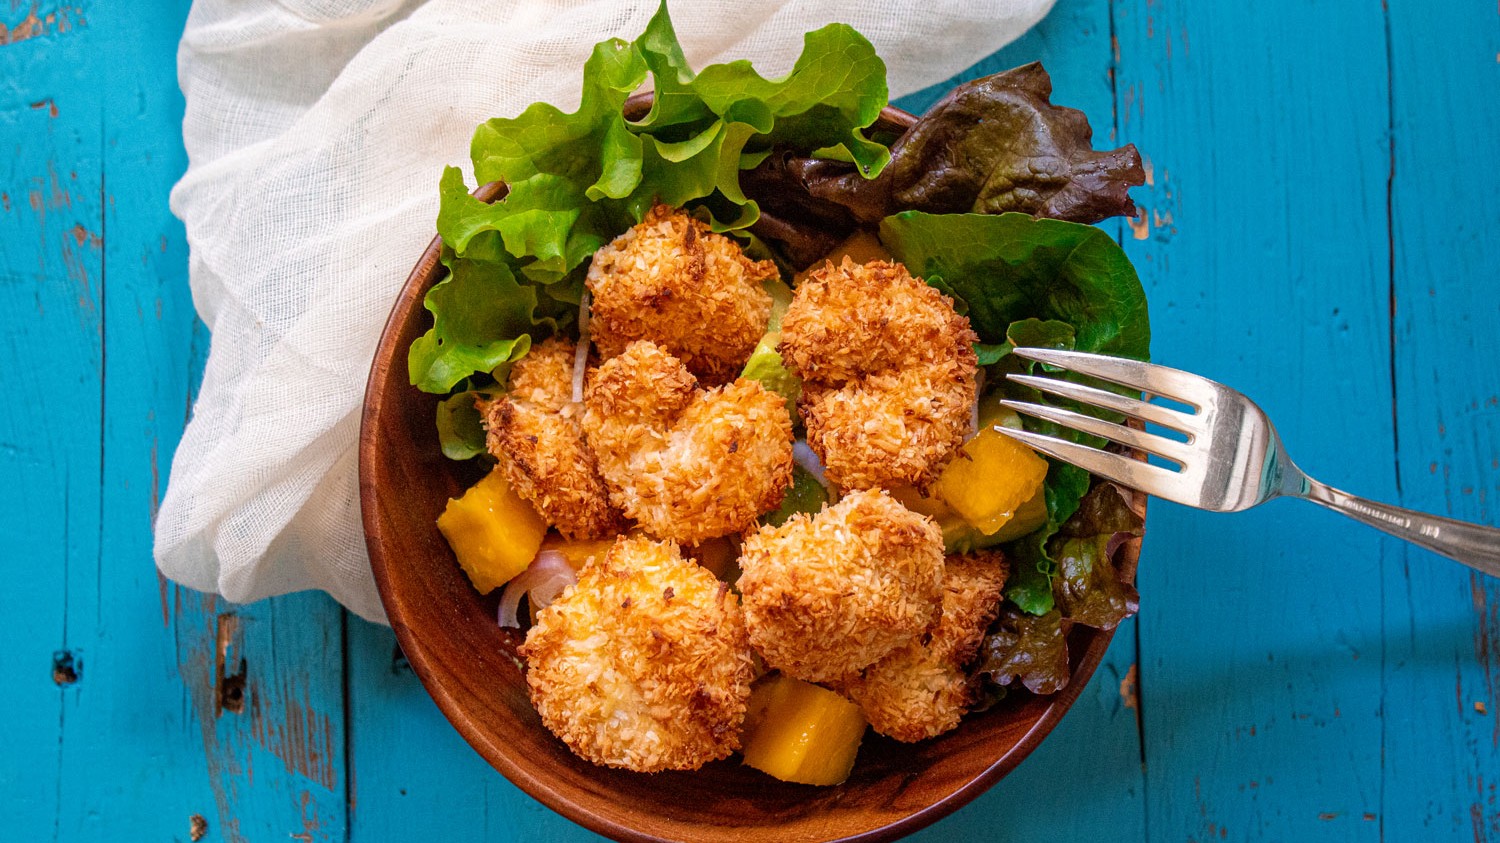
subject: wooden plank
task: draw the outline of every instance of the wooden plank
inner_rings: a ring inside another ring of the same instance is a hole
[[[1433,4],[1396,0],[1389,5],[1392,95],[1391,210],[1393,218],[1390,298],[1401,502],[1410,507],[1500,525],[1500,300],[1500,247],[1493,239],[1500,226],[1500,198],[1488,164],[1500,155],[1500,20],[1494,4]],[[1386,578],[1387,680],[1382,690],[1387,712],[1383,827],[1389,839],[1493,840],[1500,837],[1500,624],[1500,584],[1422,550],[1401,547]]]
[[[1277,5],[1188,3],[1181,0],[1115,0],[1114,26],[1120,52],[1118,81],[1121,139],[1136,142],[1152,159],[1152,176],[1128,248],[1145,279],[1152,307],[1155,359],[1225,381],[1261,401],[1302,466],[1316,476],[1376,497],[1394,495],[1388,337],[1384,24],[1380,4],[1292,2]],[[1378,838],[1381,790],[1382,572],[1398,564],[1393,541],[1308,505],[1282,501],[1240,516],[1215,516],[1154,502],[1141,580],[1141,700],[1146,737],[1148,839],[1370,840]]]
[[[1134,693],[1136,624],[1123,624],[1093,680],[1060,726],[1025,763],[972,804],[912,839],[923,841],[962,839],[1143,839],[1146,822],[1141,747]],[[1097,146],[1115,145],[1115,99],[1109,0],[1061,0],[1040,26],[956,78],[899,100],[897,104],[919,114],[956,84],[1033,61],[1041,61],[1053,77],[1053,102],[1084,110],[1094,128]],[[1141,567],[1151,567],[1157,557],[1155,536],[1147,541]],[[1125,228],[1116,220],[1101,226],[1118,237]]]
[[[8,168],[0,187],[0,307],[11,317],[0,349],[0,370],[16,374],[6,378],[7,398],[0,406],[0,531],[11,577],[0,595],[0,635],[7,643],[0,655],[0,675],[5,675],[9,716],[2,731],[7,750],[0,754],[0,789],[10,810],[6,826],[21,839],[47,839],[55,836],[63,810],[60,777],[66,748],[60,736],[70,716],[76,718],[91,671],[98,672],[101,655],[90,633],[101,535],[102,259],[97,239],[101,224],[97,95],[83,91],[59,104],[55,95],[75,70],[65,62],[44,59],[51,50],[75,61],[81,53],[79,30],[40,32],[13,7],[0,11],[8,35],[0,40],[0,124]]]
[[[3,626],[17,663],[0,666],[19,680],[15,735],[0,762],[0,787],[21,796],[6,829],[27,838],[188,839],[195,814],[216,840],[344,839],[342,611],[325,597],[310,595],[238,608],[160,582],[151,563],[151,520],[202,364],[205,337],[186,292],[186,239],[166,208],[167,192],[184,167],[173,57],[187,1],[136,9],[71,5],[66,28],[53,9],[51,29],[0,48],[0,76],[19,81],[1,94],[6,143],[18,149],[0,206],[6,305],[28,315],[6,342],[6,371],[18,373],[1,432],[3,469],[19,481],[4,485],[4,534],[33,572],[4,594]],[[70,654],[71,662],[52,669],[52,651]]]
[[[351,803],[353,807],[348,839],[353,843],[379,843],[392,840],[444,839],[526,843],[556,843],[601,839],[557,815],[514,787],[469,747],[442,715],[402,657],[391,629],[349,617]]]

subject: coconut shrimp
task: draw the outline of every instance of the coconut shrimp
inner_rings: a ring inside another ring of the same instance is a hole
[[[572,539],[601,538],[619,533],[626,524],[619,510],[612,505],[592,452],[586,446],[580,424],[581,406],[571,401],[575,346],[568,340],[556,336],[535,347],[511,368],[506,394],[481,407],[487,431],[486,447],[496,458],[511,488],[535,507],[544,520]]]
[[[751,643],[770,666],[805,681],[822,682],[846,679],[922,635],[937,620],[941,609],[944,561],[940,531],[932,521],[909,510],[880,490],[855,491],[816,515],[796,514],[779,528],[766,526],[745,538],[740,563],[743,572],[739,581]]]
[[[744,379],[704,392],[682,362],[652,342],[638,340],[599,367],[586,388],[583,429],[616,506],[653,536],[692,544],[749,528],[757,516],[778,506],[791,482],[793,434],[784,399],[754,381]]]
[[[602,558],[596,558],[581,570],[578,583],[541,611],[521,650],[528,664],[527,679],[531,700],[546,726],[577,754],[595,763],[642,772],[695,769],[736,751],[754,669],[739,602],[727,585],[681,555],[676,544],[636,537],[619,539]]]
[[[808,444],[821,459],[831,481],[843,488],[889,488],[928,485],[968,434],[977,390],[976,336],[946,296],[908,273],[902,264],[880,261],[859,265],[845,257],[841,265],[827,264],[813,271],[798,288],[782,322],[782,338],[778,348],[790,370],[804,381],[800,409],[806,424]]]
[[[592,299],[592,333],[599,352],[606,359],[619,355],[634,340],[650,340],[683,362],[686,368],[710,387],[734,380],[767,328],[773,301],[761,282],[779,276],[773,261],[750,261],[732,239],[712,232],[707,224],[668,206],[656,205],[644,220],[595,253],[586,280]]]
[[[844,684],[841,689],[861,706],[871,726],[879,733],[907,743],[934,737],[955,728],[976,700],[977,682],[963,669],[974,660],[986,629],[998,613],[1009,565],[999,552],[987,551],[967,556],[949,556],[945,564],[941,617],[925,640],[912,640],[865,669],[859,677]]]

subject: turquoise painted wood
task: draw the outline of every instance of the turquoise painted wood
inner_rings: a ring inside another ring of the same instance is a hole
[[[531,801],[483,763],[447,725],[402,660],[389,631],[348,616],[323,595],[299,595],[238,607],[160,581],[150,563],[150,523],[210,342],[186,291],[186,241],[165,200],[183,165],[173,59],[188,0],[137,3],[0,0],[0,262],[2,400],[0,410],[0,672],[8,706],[0,731],[0,840],[191,840],[195,824],[210,841],[589,840],[591,836]],[[1227,381],[1262,400],[1305,469],[1344,488],[1459,517],[1500,521],[1500,192],[1500,13],[1493,4],[1295,0],[1275,6],[1156,0],[1062,0],[1040,28],[959,78],[1042,58],[1054,75],[1057,100],[1086,110],[1101,142],[1135,142],[1151,157],[1151,183],[1137,192],[1141,217],[1105,226],[1124,241],[1150,292],[1158,358]],[[1312,508],[1286,502],[1232,517],[1155,504],[1141,572],[1142,616],[1125,627],[1070,717],[1017,773],[916,840],[1500,840],[1500,584]],[[942,92],[940,85],[900,103],[918,111]]]

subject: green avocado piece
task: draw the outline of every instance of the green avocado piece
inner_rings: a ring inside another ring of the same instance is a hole
[[[788,489],[781,505],[778,509],[761,517],[762,523],[779,527],[797,513],[817,514],[829,499],[829,492],[810,472],[798,465],[794,465],[792,484]]]
[[[740,376],[759,382],[767,389],[780,395],[785,399],[789,413],[794,421],[798,418],[796,407],[801,391],[801,381],[787,369],[776,347],[779,340],[779,330],[767,333],[753,351]]]
[[[800,380],[787,369],[777,349],[780,337],[780,322],[792,298],[791,288],[778,279],[768,279],[762,285],[772,297],[772,307],[767,331],[755,348],[741,373],[741,377],[757,381],[769,390],[781,395],[787,401],[788,411],[793,420],[797,420],[796,404],[801,392]]]

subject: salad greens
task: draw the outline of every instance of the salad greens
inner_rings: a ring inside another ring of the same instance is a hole
[[[720,230],[744,229],[758,219],[758,205],[740,189],[739,173],[760,163],[777,144],[850,161],[865,178],[877,176],[889,159],[889,149],[863,135],[888,101],[884,66],[867,40],[847,25],[831,24],[806,35],[803,52],[786,78],[767,81],[743,61],[711,66],[696,74],[688,67],[663,3],[641,36],[630,43],[616,38],[597,45],[585,66],[580,106],[571,115],[541,102],[516,117],[492,119],[478,127],[470,149],[478,182],[503,181],[509,188],[504,199],[489,204],[471,196],[460,169],[449,167],[442,176],[438,227],[450,276],[430,291],[424,304],[434,317],[434,327],[412,345],[408,361],[411,382],[422,390],[443,394],[468,377],[524,355],[535,333],[551,334],[575,318],[586,259],[616,235],[641,219],[655,201],[681,207],[696,202]],[[654,83],[653,108],[640,122],[631,122],[621,112],[626,100],[650,75]]]
[[[1011,353],[1019,346],[1045,347],[1149,358],[1150,331],[1142,285],[1124,252],[1106,233],[1085,223],[1134,212],[1127,190],[1145,179],[1136,149],[1094,150],[1083,113],[1050,104],[1051,81],[1035,63],[961,85],[899,137],[872,129],[888,99],[884,65],[866,39],[846,25],[832,24],[805,35],[804,50],[787,77],[766,80],[744,61],[690,69],[663,3],[639,38],[598,43],[584,68],[580,103],[571,114],[539,102],[515,117],[491,119],[477,128],[470,151],[477,183],[504,182],[504,194],[494,203],[476,199],[460,168],[448,167],[441,177],[438,223],[448,275],[425,296],[433,326],[409,347],[410,383],[441,396],[436,423],[444,455],[461,460],[487,453],[476,400],[499,395],[510,365],[547,336],[576,331],[588,260],[596,250],[642,219],[655,202],[683,207],[787,270],[807,267],[856,229],[877,227],[882,244],[915,274],[949,295],[980,337],[976,350],[991,387],[1012,398],[1078,407],[1007,381],[1004,376],[1037,368]],[[1142,526],[1117,489],[1071,466],[1051,461],[1045,481],[1046,525],[1005,547],[1013,567],[1000,620],[984,644],[982,668],[996,688],[1016,679],[1038,694],[1059,689],[1068,679],[1067,621],[1109,630],[1136,610],[1138,594],[1112,567],[1111,553]],[[774,323],[745,373],[794,396],[796,382],[783,383]],[[816,509],[827,492],[799,466],[786,505],[762,520],[777,524],[793,511]],[[1026,428],[1102,447],[1107,443],[1027,417]],[[644,116],[626,100],[649,82],[653,96]]]
[[[1010,349],[1027,344],[1147,359],[1150,337],[1145,296],[1135,270],[1118,244],[1101,230],[1087,225],[1020,214],[936,214],[908,210],[883,219],[879,227],[882,241],[909,269],[952,296],[980,338],[980,357],[996,370],[998,387],[1021,399],[1054,401],[1003,379],[1004,372],[1028,370],[1033,366],[1009,355]],[[1044,528],[1011,545],[1016,564],[1006,591],[1011,600],[1035,615],[1051,611],[1057,562],[1046,544],[1074,512],[1090,483],[1086,471],[1052,460],[1046,482],[1048,522]],[[1052,424],[1025,417],[1026,428],[1099,446],[1104,442]]]

